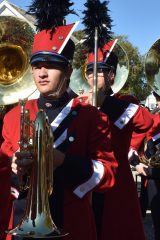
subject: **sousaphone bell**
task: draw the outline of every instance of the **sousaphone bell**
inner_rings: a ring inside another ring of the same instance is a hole
[[[29,60],[30,60],[32,41],[33,43],[34,30],[29,24],[29,23],[25,21],[15,17],[9,16],[0,16],[0,106],[8,105],[16,103],[21,99],[28,98],[36,89],[31,73],[31,69],[29,65]]]
[[[156,92],[160,97],[160,39],[158,39],[151,47],[146,55],[145,60],[144,69],[145,67],[145,73],[148,84],[154,92]]]

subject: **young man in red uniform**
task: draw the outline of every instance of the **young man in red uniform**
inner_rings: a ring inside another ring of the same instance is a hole
[[[137,193],[128,159],[128,154],[130,147],[130,143],[134,132],[139,133],[138,139],[143,142],[143,136],[140,134],[146,132],[152,124],[152,120],[150,114],[144,109],[138,106],[136,98],[129,96],[123,96],[119,94],[115,95],[109,89],[114,82],[118,60],[115,54],[111,52],[108,58],[106,58],[106,53],[110,52],[113,45],[109,42],[102,49],[98,49],[97,78],[97,95],[99,109],[104,113],[108,115],[111,121],[111,134],[112,148],[113,146],[115,156],[119,164],[117,174],[117,180],[115,185],[111,191],[106,194],[93,194],[93,204],[95,211],[99,233],[98,239],[103,240],[110,239],[115,240],[119,239],[128,240],[140,240],[145,239],[141,215]],[[88,63],[86,69],[86,74],[87,80],[91,88],[93,87],[93,76],[94,54],[88,54]],[[89,102],[92,98],[92,91],[89,92]],[[86,96],[79,96],[82,100]],[[110,91],[113,95],[107,95]]]
[[[92,190],[105,191],[113,187],[115,180],[115,175],[117,164],[113,154],[111,146],[109,120],[105,115],[90,105],[80,102],[78,98],[71,99],[70,95],[66,92],[69,80],[72,70],[71,63],[74,51],[74,45],[70,37],[76,24],[67,25],[56,27],[54,31],[48,30],[43,30],[37,33],[34,38],[31,60],[32,72],[35,83],[40,93],[40,97],[35,100],[30,100],[26,102],[25,108],[30,110],[30,120],[34,121],[36,117],[36,113],[41,109],[45,111],[48,117],[54,136],[54,144],[53,148],[54,158],[54,166],[56,170],[54,172],[54,192],[49,199],[51,212],[54,220],[58,227],[62,227],[69,235],[64,238],[67,240],[96,240],[96,231],[92,207],[90,201]],[[17,176],[17,163],[19,164],[16,153],[19,149],[20,131],[20,113],[21,109],[18,105],[4,116],[3,133],[4,141],[1,147],[1,154],[12,158],[12,170],[14,173],[14,195],[19,198],[14,203],[14,223],[19,222],[19,216],[15,216],[20,209],[24,210],[22,205],[26,202],[24,200],[26,193],[18,193]]]
[[[152,116],[154,122],[152,127],[148,130],[144,137],[144,140],[146,140],[144,144],[145,145],[144,149],[142,149],[143,152],[141,157],[145,159],[144,163],[142,162],[139,161],[140,144],[134,145],[133,143],[136,153],[135,157],[134,155],[135,162],[137,162],[136,167],[137,172],[141,175],[141,187],[140,200],[143,217],[147,216],[146,215],[146,211],[149,209],[151,210],[152,222],[153,220],[154,238],[155,240],[159,240],[160,238],[160,204],[159,206],[160,198],[160,160],[159,155],[160,133],[160,128],[159,124],[160,120],[160,115],[159,111],[160,103],[160,96],[155,92],[153,93],[156,98],[157,104],[157,110]],[[150,159],[156,159],[156,162]],[[135,138],[137,137],[136,135]]]

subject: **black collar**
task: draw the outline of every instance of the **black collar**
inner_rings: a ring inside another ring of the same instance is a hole
[[[43,109],[46,110],[60,108],[67,104],[71,99],[70,95],[66,92],[65,92],[62,97],[59,98],[55,100],[51,100],[44,97],[45,96],[40,95],[40,98],[38,100],[38,105],[39,109]]]

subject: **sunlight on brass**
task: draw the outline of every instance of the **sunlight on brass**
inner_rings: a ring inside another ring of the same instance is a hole
[[[8,45],[4,44],[5,45],[0,45],[0,54],[1,58],[0,65],[0,84],[9,85],[16,82],[24,73],[27,65],[27,59],[25,53],[21,47],[19,46],[12,45]]]
[[[8,234],[18,237],[25,238],[41,238],[45,239],[50,238],[55,238],[60,237],[68,235],[57,228],[53,220],[50,212],[49,201],[49,197],[54,190],[53,187],[53,170],[54,166],[53,155],[53,135],[52,130],[47,117],[44,111],[39,111],[36,116],[36,119],[33,125],[33,134],[32,139],[33,145],[28,147],[28,151],[32,152],[34,160],[32,166],[32,171],[30,175],[29,189],[27,197],[27,202],[25,212],[23,217],[18,225],[13,229],[7,231]],[[25,119],[21,121],[25,123]],[[23,142],[23,139],[20,140]],[[22,107],[23,109],[23,102]],[[23,138],[23,136],[20,137]],[[27,149],[24,150],[27,151]]]
[[[156,151],[154,155],[153,154],[150,158],[146,158],[144,154],[145,153],[141,153],[139,156],[140,162],[148,166],[148,167],[155,168],[160,168],[160,144],[158,144],[154,147],[156,147]],[[145,137],[144,142],[143,144],[145,145],[141,148],[144,148],[145,151],[147,148],[147,140]]]
[[[145,69],[145,73],[147,81],[149,85],[152,89],[154,91],[159,95],[160,95],[160,39],[158,39],[151,47],[146,55],[145,59],[145,63],[144,65]]]
[[[156,151],[155,155],[152,156],[149,161],[149,166],[153,167],[154,168],[160,168],[160,143],[156,145],[156,147],[157,151]]]
[[[17,103],[19,99],[26,98],[32,94],[36,89],[36,87],[32,78],[31,69],[29,62],[30,60],[34,31],[31,27],[27,22],[16,17],[6,16],[0,16],[0,105],[7,105]]]

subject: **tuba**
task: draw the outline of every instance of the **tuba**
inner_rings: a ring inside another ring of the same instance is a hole
[[[13,229],[7,231],[8,234],[19,237],[24,238],[55,238],[65,236],[66,234],[61,232],[56,226],[53,221],[51,216],[48,197],[49,198],[53,190],[53,135],[52,130],[47,117],[44,111],[40,110],[37,114],[35,121],[32,123],[28,122],[29,118],[29,110],[24,108],[25,102],[23,101],[20,102],[21,108],[21,129],[23,133],[20,137],[20,151],[27,153],[31,153],[33,157],[33,162],[31,165],[31,173],[27,182],[28,186],[28,190],[27,201],[25,212],[19,224]],[[24,184],[20,180],[20,185],[24,190]],[[32,130],[32,137],[28,136],[30,133],[30,127]]]
[[[145,73],[148,84],[154,92],[158,94],[160,97],[160,39],[158,39],[151,47],[146,55],[144,65]],[[155,155],[153,156],[149,159],[147,159],[143,156],[140,160],[147,165],[151,167],[158,168],[160,167],[160,145],[159,143],[156,147],[157,149]],[[152,114],[156,114],[159,110],[159,107],[152,112]]]
[[[154,92],[156,92],[160,97],[160,39],[158,39],[151,47],[146,55],[145,60],[144,66],[145,74],[148,84]]]
[[[29,65],[29,60],[30,60],[32,41],[33,43],[34,30],[29,24],[29,23],[25,21],[15,17],[9,16],[0,16],[0,105],[4,106],[17,103],[20,100],[18,99],[27,98],[37,89],[31,76],[31,69]]]
[[[118,93],[122,88],[127,80],[129,73],[129,62],[127,54],[120,44],[118,43],[117,42],[112,51],[113,51],[118,58],[118,63],[116,71],[116,74],[114,82],[111,86],[113,93]],[[78,69],[74,68],[73,72],[70,79],[70,87],[75,93],[79,95],[82,91],[83,94],[83,92],[87,93],[88,92],[90,88],[87,82],[86,75],[86,62]]]

